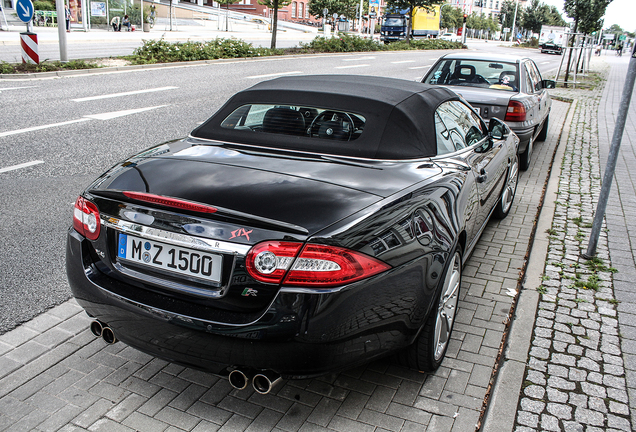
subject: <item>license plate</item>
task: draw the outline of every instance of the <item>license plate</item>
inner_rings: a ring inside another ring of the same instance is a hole
[[[201,251],[179,247],[174,245],[144,239],[120,233],[118,244],[118,258],[124,260],[142,265],[159,269],[191,278],[202,279],[209,282],[219,283],[221,279],[222,256]]]

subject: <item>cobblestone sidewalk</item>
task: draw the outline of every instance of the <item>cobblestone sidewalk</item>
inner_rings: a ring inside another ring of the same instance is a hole
[[[617,270],[611,267],[608,245],[608,229],[603,230],[595,259],[588,261],[579,256],[586,250],[601,183],[598,130],[599,106],[604,87],[600,85],[592,90],[570,90],[554,92],[578,100],[562,165],[556,207],[552,227],[548,230],[549,240],[548,254],[542,284],[538,289],[541,294],[526,372],[518,407],[515,431],[526,432],[539,430],[554,431],[631,431],[629,400],[625,366],[623,361],[616,300],[613,287],[613,276]],[[610,67],[599,61],[595,64],[599,75],[607,79]]]

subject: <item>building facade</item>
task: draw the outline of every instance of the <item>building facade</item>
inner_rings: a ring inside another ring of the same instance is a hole
[[[500,10],[503,0],[449,0],[449,5],[460,8],[467,14],[475,13],[479,14],[483,14],[487,16],[497,16],[500,14]],[[517,0],[520,9],[525,7],[531,0]]]

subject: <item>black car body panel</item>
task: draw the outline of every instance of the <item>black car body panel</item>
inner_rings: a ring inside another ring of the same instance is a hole
[[[256,127],[232,142],[233,131],[217,128],[247,97],[270,102],[271,90],[276,94],[274,104],[280,104],[287,88],[291,106],[302,88],[323,87],[325,77],[296,77],[261,84],[237,96],[198,130],[206,137],[192,137],[155,146],[115,166],[91,184],[78,199],[87,201],[98,216],[97,227],[81,214],[83,204],[76,204],[74,227],[69,230],[67,245],[67,272],[73,295],[90,316],[112,329],[119,340],[155,356],[223,375],[235,367],[274,371],[288,378],[304,378],[344,369],[409,346],[417,338],[436,306],[451,254],[458,250],[466,261],[516,168],[517,137],[508,130],[499,139],[487,134],[484,123],[453,93],[406,81],[357,76],[363,88],[374,87],[387,94],[375,102],[402,106],[397,125],[373,124],[370,132],[391,130],[422,118],[415,130],[399,132],[400,136],[415,138],[425,123],[436,129],[433,113],[453,115],[460,108],[462,118],[468,116],[481,138],[445,155],[429,146],[439,146],[430,132],[425,142],[402,143],[404,159],[351,157],[339,149],[329,153],[336,143],[311,134],[302,138],[263,133]],[[325,249],[351,259],[369,260],[380,269],[350,282],[317,284],[289,279],[293,274],[319,274],[322,261],[304,253]],[[299,247],[278,283],[255,274],[253,251],[270,242]],[[350,77],[329,77],[338,92],[325,91],[317,104],[321,110],[341,109]],[[366,124],[358,139],[341,144],[368,150],[383,155],[397,150],[377,151],[395,140],[367,137]],[[424,99],[431,109],[410,113],[408,105]],[[372,111],[362,111],[359,118],[377,122]],[[411,158],[414,147],[423,152],[421,157]],[[306,260],[309,270],[296,270]],[[317,143],[315,152],[309,151],[313,138]],[[275,149],[274,138],[284,141]],[[330,114],[329,126],[337,114]]]

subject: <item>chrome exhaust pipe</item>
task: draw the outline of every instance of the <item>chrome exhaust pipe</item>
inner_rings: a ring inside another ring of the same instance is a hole
[[[253,374],[251,371],[245,371],[238,369],[234,369],[229,373],[228,378],[230,385],[234,388],[238,390],[242,390],[246,388],[249,384],[252,378]]]
[[[255,391],[261,394],[267,394],[277,385],[282,381],[282,377],[278,373],[271,371],[263,371],[253,376],[252,384]]]
[[[102,324],[98,321],[92,321],[90,325],[90,330],[96,337],[100,337],[102,336],[103,328]]]
[[[115,335],[113,331],[110,327],[103,327],[102,333],[102,337],[104,341],[108,344],[113,344],[117,342],[118,340]]]

